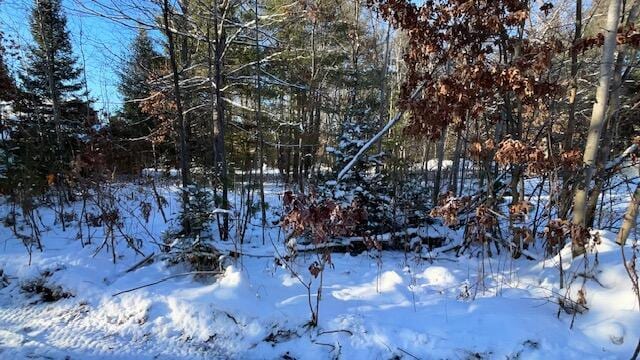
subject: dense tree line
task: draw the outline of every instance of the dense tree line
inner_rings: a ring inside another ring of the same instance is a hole
[[[262,228],[283,226],[287,254],[276,260],[297,276],[308,292],[312,326],[317,326],[324,269],[331,265],[331,249],[403,250],[423,256],[425,248],[483,257],[504,251],[514,257],[535,258],[534,248],[546,256],[560,256],[565,245],[581,257],[598,238],[591,228],[615,230],[622,246],[634,232],[640,198],[637,175],[621,176],[629,168],[637,169],[640,141],[638,81],[640,1],[538,2],[523,0],[470,1],[350,0],[200,0],[96,1],[74,4],[81,14],[103,18],[136,33],[117,72],[123,106],[111,115],[96,112],[86,79],[86,70],[76,57],[61,0],[33,0],[29,24],[32,42],[22,48],[26,58],[9,63],[18,45],[0,35],[0,193],[9,199],[13,210],[4,221],[29,250],[42,247],[35,207],[52,206],[63,229],[77,219],[81,245],[86,245],[83,226],[105,226],[104,248],[111,248],[114,263],[116,231],[138,253],[137,242],[120,227],[121,214],[110,184],[120,181],[141,183],[156,202],[139,204],[146,220],[155,205],[165,221],[176,220],[160,247],[172,262],[186,262],[203,271],[218,263],[217,241],[244,242],[248,222],[256,215]],[[179,186],[181,208],[177,218],[168,220],[155,178],[138,176],[147,172],[178,175],[168,180]],[[317,252],[307,282],[290,269],[299,247]],[[274,211],[265,200],[265,183],[281,183],[283,205]],[[624,215],[604,195],[627,185],[630,201]],[[453,244],[429,231],[446,227],[463,230],[463,238]],[[76,200],[82,203],[82,214],[76,219],[65,210]],[[31,232],[16,227],[17,207]],[[563,300],[577,305],[582,299],[570,299],[569,284]],[[97,216],[87,212],[87,201],[100,210]],[[634,259],[627,268],[632,279],[636,273]],[[267,211],[275,212],[276,224],[269,223]],[[564,280],[561,257],[557,268]]]
[[[56,193],[60,204],[73,199],[75,186],[87,177],[139,174],[144,168],[179,169],[183,197],[182,235],[200,229],[204,187],[214,191],[210,206],[223,210],[215,214],[219,238],[230,238],[229,195],[236,183],[248,183],[247,193],[255,192],[259,200],[246,202],[247,211],[259,211],[266,227],[264,183],[271,180],[265,169],[278,169],[279,178],[294,192],[364,210],[366,215],[351,235],[365,236],[406,233],[442,218],[449,223],[470,208],[468,243],[504,243],[497,215],[501,202],[510,199],[508,248],[518,257],[550,226],[562,227],[564,235],[546,245],[552,254],[571,240],[576,255],[582,253],[591,227],[602,227],[602,194],[614,185],[610,179],[638,152],[637,48],[640,36],[636,30],[640,2],[614,0],[574,5],[513,0],[468,2],[353,1],[211,0],[152,1],[79,4],[79,12],[110,19],[137,32],[119,72],[119,90],[125,103],[118,112],[98,120],[83,73],[74,54],[60,0],[35,0],[30,20],[32,43],[15,80],[3,61],[0,71],[3,100],[10,101],[15,115],[4,119],[2,193],[21,199]],[[540,219],[532,228],[518,220],[531,209],[525,189],[525,179],[538,176],[550,191],[548,208],[535,210]],[[394,247],[409,246],[407,236],[393,236]],[[634,206],[621,226],[629,228],[635,224]]]

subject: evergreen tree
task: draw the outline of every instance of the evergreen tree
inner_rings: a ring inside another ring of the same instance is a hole
[[[382,163],[383,153],[364,155],[353,168],[336,184],[329,182],[330,187],[333,192],[332,196],[345,205],[356,203],[366,210],[368,221],[360,226],[363,231],[368,230],[374,233],[383,233],[394,227],[391,210],[389,193],[384,173],[379,170]],[[336,148],[330,147],[326,150],[335,157],[334,178],[337,174],[354,156],[375,131],[375,122],[366,120],[366,112],[361,109],[358,111],[352,111],[343,124]]]
[[[73,55],[69,32],[66,28],[66,18],[62,11],[61,0],[36,0],[30,18],[30,27],[34,43],[28,47],[26,63],[20,76],[23,90],[15,103],[16,114],[20,114],[15,126],[11,128],[9,136],[11,144],[9,156],[12,160],[7,173],[10,174],[4,185],[13,192],[21,193],[26,196],[44,192],[53,184],[60,186],[60,194],[64,193],[63,187],[69,184],[72,162],[80,149],[80,142],[88,140],[88,128],[97,122],[96,114],[91,107],[91,103],[80,99],[79,90],[85,86],[80,79],[81,71],[76,64],[76,59]]]
[[[14,100],[16,95],[16,89],[15,84],[12,78],[6,65],[4,56],[5,52],[5,49],[3,45],[3,35],[0,30],[0,101]]]
[[[82,88],[80,77],[81,73],[76,64],[76,59],[72,53],[72,49],[69,32],[66,27],[67,20],[61,9],[61,0],[36,0],[30,19],[31,33],[36,43],[28,48],[28,61],[22,79],[25,90],[41,99],[60,100],[71,96]],[[51,79],[54,84],[49,84]]]
[[[146,30],[140,29],[132,44],[131,56],[126,62],[123,69],[119,74],[120,79],[119,90],[123,96],[125,102],[123,106],[122,115],[127,123],[134,125],[141,131],[153,127],[152,119],[140,109],[139,101],[149,96],[151,92],[151,88],[149,82],[152,72],[157,66],[160,56],[153,48],[153,43]]]

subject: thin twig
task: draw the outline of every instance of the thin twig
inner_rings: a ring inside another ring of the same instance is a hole
[[[151,254],[125,271],[125,273],[128,273],[136,270],[149,262],[155,255],[156,254],[152,252]]]
[[[155,285],[171,279],[183,276],[193,275],[208,274],[219,275],[223,273],[219,271],[193,271],[189,272],[171,275],[156,281],[129,289],[118,292],[112,295],[114,297],[126,293],[138,290],[147,287]]]
[[[420,359],[416,356],[403,349],[399,347],[397,347],[398,350],[408,355],[417,360],[418,360]]]
[[[337,329],[339,330],[334,330],[322,331],[318,332],[318,336],[326,334],[328,334],[342,332],[348,333],[351,336],[353,336],[353,332],[349,330],[345,329]]]

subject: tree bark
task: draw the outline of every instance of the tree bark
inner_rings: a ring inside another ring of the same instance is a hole
[[[610,0],[608,10],[600,72],[599,84],[596,90],[596,101],[594,104],[583,158],[584,166],[584,172],[581,186],[577,190],[574,197],[574,209],[572,222],[574,226],[584,227],[585,225],[587,206],[587,196],[596,168],[597,157],[600,143],[600,139],[605,121],[606,110],[609,97],[609,88],[613,72],[613,66],[614,54],[616,46],[616,35],[620,16],[621,0]],[[583,254],[585,251],[583,241],[577,241],[573,240],[572,248],[574,257]]]
[[[172,73],[175,103],[176,103],[177,117],[178,122],[177,127],[177,131],[179,135],[180,149],[180,160],[182,188],[183,211],[186,211],[189,205],[189,196],[187,189],[190,183],[189,164],[189,150],[186,136],[187,132],[186,125],[184,119],[183,108],[181,98],[179,80],[179,74],[175,54],[173,35],[170,29],[169,22],[169,7],[168,0],[163,0],[162,14],[165,28],[165,33],[167,37],[170,62]],[[183,229],[187,234],[190,233],[190,225],[187,220],[183,225]]]
[[[567,128],[564,135],[563,144],[563,151],[568,151],[573,149],[573,137],[575,130],[575,123],[576,103],[578,84],[578,72],[579,68],[578,59],[578,51],[577,47],[582,37],[582,0],[576,0],[575,19],[575,26],[574,37],[571,52],[571,64],[570,71],[571,81],[569,91],[568,106],[569,104],[568,115]],[[559,218],[566,218],[571,207],[572,190],[571,181],[573,177],[570,171],[564,169],[559,172],[563,181],[561,191],[559,197]]]
[[[453,161],[449,181],[449,190],[453,192],[454,196],[457,196],[458,183],[458,179],[460,167],[460,163],[462,144],[462,140],[463,142],[461,131],[456,133],[456,140],[454,152],[453,157]]]
[[[261,80],[260,76],[261,69],[260,64],[261,60],[261,56],[259,40],[259,30],[258,0],[255,0],[255,44],[257,57],[256,62],[256,123],[258,130],[258,138],[259,142],[258,146],[259,166],[259,190],[261,210],[262,236],[262,243],[265,244],[266,209],[264,186],[264,176],[263,172],[264,156],[264,143],[263,126],[261,116]]]
[[[222,73],[223,61],[222,54],[224,49],[225,39],[224,24],[219,24],[218,18],[219,14],[219,5],[218,0],[213,0],[214,44],[214,61],[215,75],[214,79],[215,111],[215,117],[213,121],[213,149],[215,174],[221,182],[222,188],[222,209],[229,210],[228,193],[228,174],[226,158],[225,140],[225,111],[222,90],[223,78]],[[229,233],[229,218],[226,212],[222,214],[223,219],[223,223],[220,235],[223,240],[228,239]]]
[[[622,89],[626,78],[623,73],[629,73],[629,71],[624,71],[624,63],[629,49],[627,45],[622,45],[617,55],[613,75],[613,81],[611,87],[609,104],[604,126],[608,130],[604,132],[601,143],[602,145],[598,155],[598,160],[599,164],[604,164],[608,162],[610,157],[611,144],[614,139],[613,135],[618,123],[621,104]],[[589,195],[585,222],[586,226],[593,226],[598,200],[607,180],[605,177],[596,177],[595,184]],[[632,26],[636,21],[640,12],[640,1],[635,1],[632,6],[626,18],[625,23],[626,26]]]
[[[573,46],[571,52],[571,64],[570,69],[571,83],[569,91],[569,97],[568,101],[569,105],[568,121],[563,143],[563,150],[566,151],[573,149],[573,137],[575,129],[576,95],[577,96],[578,79],[577,75],[579,67],[578,64],[578,50],[576,47],[580,42],[582,35],[582,0],[576,0],[575,29],[574,33]]]
[[[616,240],[619,245],[624,246],[631,232],[635,228],[637,219],[638,209],[640,202],[640,184],[637,185],[634,193],[631,198],[626,212],[624,218],[623,223],[620,229]]]
[[[50,18],[45,20],[38,0],[36,6],[40,19],[38,22],[40,26],[40,31],[45,48],[47,60],[47,67],[46,72],[49,90],[51,98],[57,149],[53,150],[58,154],[58,164],[54,168],[57,173],[55,174],[56,182],[59,188],[59,205],[61,208],[59,218],[62,226],[62,230],[66,232],[66,222],[64,218],[64,212],[63,208],[64,204],[64,179],[65,175],[62,168],[64,160],[62,156],[64,149],[62,142],[61,129],[61,120],[60,97],[55,84],[55,50],[53,46],[49,41],[53,41],[53,31]],[[45,29],[44,24],[50,24],[49,29]]]
[[[440,138],[437,143],[436,153],[437,159],[437,171],[435,177],[434,186],[434,190],[432,196],[432,204],[436,207],[440,193],[442,178],[442,167],[444,158],[446,138],[447,136],[447,130],[445,127],[442,131]]]
[[[380,81],[380,99],[379,118],[380,116],[378,127],[382,127],[388,120],[389,114],[388,108],[387,83],[387,76],[389,64],[390,56],[390,31],[391,27],[387,25],[387,29],[385,39],[385,50],[383,63],[382,74]],[[382,139],[380,139],[377,144],[377,152],[380,153],[382,152]]]

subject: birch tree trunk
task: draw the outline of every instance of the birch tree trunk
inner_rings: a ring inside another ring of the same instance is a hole
[[[631,232],[635,228],[637,219],[638,209],[640,202],[640,184],[637,185],[634,193],[629,203],[629,205],[624,217],[623,223],[620,229],[616,240],[619,245],[624,246]]]
[[[584,167],[584,172],[581,186],[577,190],[574,197],[574,206],[572,222],[574,226],[584,227],[585,225],[587,206],[587,196],[596,168],[596,163],[603,126],[605,122],[605,118],[609,96],[609,88],[613,72],[613,66],[614,54],[616,46],[616,34],[620,16],[621,0],[610,0],[608,8],[606,25],[605,29],[603,50],[600,68],[600,73],[599,84],[596,90],[596,100],[593,107],[592,114],[583,157]],[[585,251],[583,241],[577,241],[573,238],[572,250],[574,257],[583,254]]]
[[[629,46],[622,45],[617,55],[614,67],[613,80],[611,87],[609,104],[604,126],[608,130],[604,132],[598,157],[599,164],[605,164],[610,158],[611,145],[614,138],[614,131],[618,127],[619,113],[622,104],[621,99],[624,82],[628,77],[624,75],[630,73],[629,69],[625,70],[625,60],[629,52]],[[586,226],[592,226],[594,222],[597,203],[606,181],[605,177],[598,177],[595,181],[595,185],[589,194],[585,222]],[[632,5],[626,17],[625,26],[633,26],[638,18],[640,11],[640,1],[636,0]],[[632,68],[633,60],[627,67]]]

